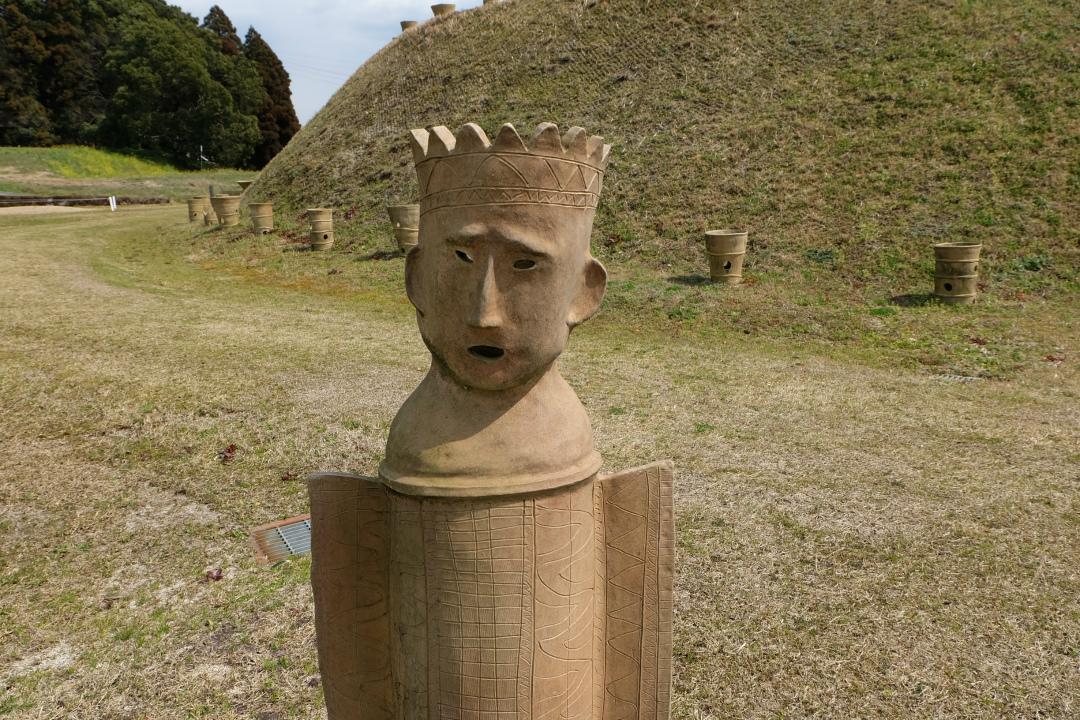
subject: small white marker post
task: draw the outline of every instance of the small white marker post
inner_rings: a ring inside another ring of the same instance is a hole
[[[109,196],[109,202],[112,213],[117,210],[117,201],[115,196]]]

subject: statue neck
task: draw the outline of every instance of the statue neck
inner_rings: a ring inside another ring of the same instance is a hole
[[[454,382],[435,361],[424,379],[403,405],[392,424],[380,476],[391,488],[406,494],[451,497],[492,496],[544,490],[570,485],[597,473],[601,459],[594,448],[590,423],[581,402],[559,373],[555,364],[529,383],[503,391],[485,391],[463,387]]]

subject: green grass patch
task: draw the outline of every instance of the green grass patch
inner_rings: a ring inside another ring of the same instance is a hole
[[[11,147],[0,147],[0,168],[4,172],[48,172],[62,178],[75,179],[103,179],[138,176],[152,177],[177,172],[172,166],[110,151],[82,146],[57,146],[45,148]]]
[[[218,192],[240,192],[235,181],[256,176],[255,172],[219,168],[205,171],[180,171],[166,164],[129,155],[82,146],[57,146],[48,148],[0,147],[0,191],[22,194],[61,196],[80,196],[163,197],[179,200],[195,195],[206,195],[210,185],[214,185]]]

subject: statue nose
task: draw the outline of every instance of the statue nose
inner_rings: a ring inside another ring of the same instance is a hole
[[[502,323],[503,319],[500,294],[496,283],[494,268],[494,259],[489,256],[472,305],[469,314],[468,323],[471,327],[482,328],[492,328],[499,327]]]

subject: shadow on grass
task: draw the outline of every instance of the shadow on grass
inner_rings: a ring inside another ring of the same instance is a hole
[[[700,275],[679,275],[667,277],[667,280],[672,283],[687,286],[698,286],[711,284],[711,280],[709,277]]]
[[[934,304],[936,303],[936,297],[931,293],[917,293],[913,294],[898,295],[891,297],[890,300],[893,304],[903,307],[921,307]]]
[[[403,257],[403,254],[397,250],[377,250],[359,259],[366,261],[384,261],[397,259]]]

